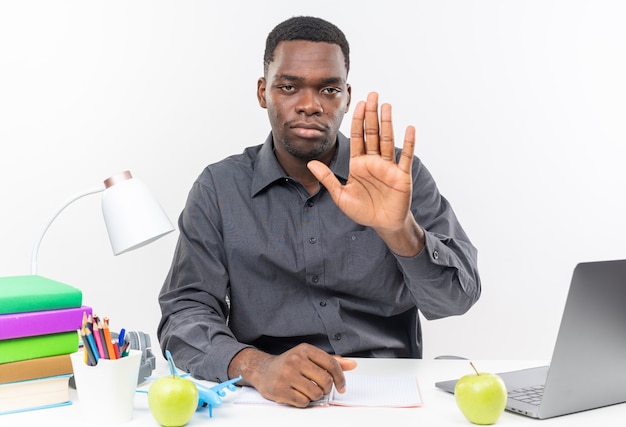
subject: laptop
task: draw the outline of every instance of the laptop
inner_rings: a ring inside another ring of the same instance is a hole
[[[615,260],[583,263],[578,264],[574,270],[551,360],[549,366],[499,373],[506,385],[509,394],[506,410],[539,419],[544,419],[626,402],[626,260]],[[455,380],[437,382],[434,386],[454,394]]]

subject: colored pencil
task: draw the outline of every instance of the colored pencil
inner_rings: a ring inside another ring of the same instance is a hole
[[[106,351],[106,349],[103,345],[102,335],[97,323],[96,324],[95,319],[94,317],[93,328],[93,335],[101,358],[108,359],[109,357]]]
[[[85,335],[90,348],[91,349],[94,356],[95,363],[96,365],[100,358],[99,350],[98,352],[97,346],[94,340],[93,335],[91,331],[87,326],[85,329],[84,327],[85,333]]]
[[[107,317],[106,316],[103,320],[102,324],[102,328],[104,335],[105,342],[109,359],[116,359],[116,357],[113,344],[110,333],[109,327],[108,325],[109,321]]]
[[[87,337],[87,328],[83,327],[81,330],[81,335],[83,339],[83,350],[85,358],[85,363],[91,366],[96,366],[97,362],[95,355]]]
[[[96,315],[88,314],[84,311],[83,315],[82,326],[78,332],[83,342],[84,358],[85,363],[89,365],[96,365],[101,358],[113,360],[128,356],[129,352],[130,342],[125,339],[125,329],[122,328],[116,341],[113,341],[109,325],[109,318],[105,316],[102,320]]]

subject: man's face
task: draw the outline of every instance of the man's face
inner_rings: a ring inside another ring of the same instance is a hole
[[[351,87],[346,82],[347,72],[342,51],[338,45],[321,42],[297,41],[284,41],[279,43],[274,53],[274,60],[270,63],[265,77],[259,80],[257,93],[260,105],[267,110],[273,133],[275,148],[281,154],[287,154],[296,159],[307,161],[314,159],[324,159],[332,154],[337,134],[343,118],[349,107]]]

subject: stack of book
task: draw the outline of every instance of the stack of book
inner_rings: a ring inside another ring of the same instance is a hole
[[[78,289],[66,284],[35,275],[23,276],[0,277],[0,414],[51,407],[70,404],[69,393],[69,380],[72,374],[72,367],[69,355],[79,349],[79,332],[84,314],[91,315],[91,308],[82,305],[82,292]]]

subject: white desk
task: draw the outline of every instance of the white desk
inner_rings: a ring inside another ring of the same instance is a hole
[[[433,387],[436,381],[456,378],[472,372],[468,361],[456,360],[361,359],[357,359],[359,364],[355,372],[364,374],[413,375],[418,378],[424,403],[421,408],[364,408],[342,407],[317,407],[302,409],[278,406],[232,404],[236,393],[228,392],[221,407],[214,408],[213,418],[209,418],[207,409],[197,412],[187,425],[191,427],[198,426],[253,426],[258,425],[287,426],[327,426],[331,425],[350,426],[358,425],[367,426],[473,426],[463,416],[456,406],[454,396]],[[626,414],[626,404],[621,404],[608,407],[541,421],[506,412],[502,416],[496,425],[534,425],[538,427],[563,426],[623,425]],[[81,415],[80,402],[76,401],[71,406],[0,416],[0,426],[41,425],[49,426],[80,427],[93,425]],[[473,361],[479,370],[487,372],[502,372],[508,370],[541,365],[541,361],[479,361]],[[134,420],[121,426],[159,426],[150,414],[146,394],[136,393]],[[167,373],[166,362],[159,360],[155,376]],[[76,398],[75,391],[71,395]]]

